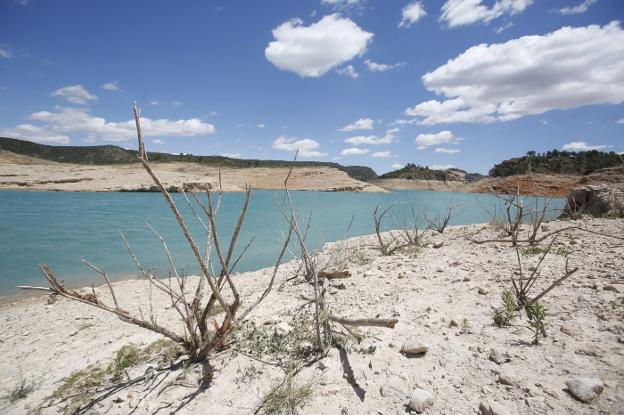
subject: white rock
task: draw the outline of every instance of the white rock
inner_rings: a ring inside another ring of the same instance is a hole
[[[510,355],[506,352],[502,352],[499,350],[491,348],[490,352],[489,359],[499,365],[510,361],[511,360]]]
[[[410,399],[408,403],[408,408],[418,413],[422,413],[425,409],[433,404],[433,397],[432,393],[420,388],[415,388],[412,392]]]
[[[380,392],[383,397],[396,397],[405,398],[408,394],[408,386],[406,382],[402,379],[398,377],[392,377],[380,388]]]
[[[511,411],[505,406],[495,401],[488,400],[486,401],[482,401],[479,406],[480,411],[482,415],[511,415]]]
[[[601,380],[596,378],[574,377],[565,382],[569,392],[576,398],[581,401],[588,403],[595,399],[604,390],[604,385]]]

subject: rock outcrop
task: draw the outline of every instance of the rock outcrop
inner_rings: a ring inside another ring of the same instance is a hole
[[[577,218],[582,215],[587,214],[596,217],[609,217],[620,218],[624,217],[624,185],[615,184],[596,184],[580,186],[572,190],[567,200],[564,216],[573,218]]]

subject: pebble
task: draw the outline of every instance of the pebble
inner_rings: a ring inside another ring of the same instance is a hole
[[[488,291],[487,290],[483,288],[479,288],[478,291],[479,294],[482,295],[487,295],[488,293]]]
[[[409,340],[401,346],[400,352],[407,356],[417,356],[426,354],[428,351],[428,347],[421,343],[419,343],[415,340]]]
[[[604,388],[604,384],[600,379],[583,377],[573,377],[566,381],[566,386],[571,395],[583,402],[588,403],[592,401],[600,395]]]
[[[398,397],[403,398],[408,395],[408,386],[406,382],[402,379],[398,377],[391,377],[385,384],[380,387],[380,392],[383,397]]]
[[[561,325],[560,331],[565,334],[572,337],[577,337],[580,333],[581,335],[581,330],[579,325],[571,323],[572,324],[566,324],[562,326]]]
[[[408,408],[418,413],[421,413],[425,411],[425,409],[433,404],[434,397],[431,392],[418,388],[413,390],[408,403]]]
[[[624,292],[624,284],[608,284],[610,285],[605,285],[603,288],[603,290],[608,291],[614,291],[612,292],[620,293]]]
[[[490,360],[500,365],[507,362],[511,361],[511,359],[510,355],[506,352],[501,352],[500,350],[492,348],[490,351],[489,360]]]
[[[504,385],[513,386],[517,387],[520,383],[520,379],[516,376],[510,372],[506,371],[501,371],[498,378],[498,382]]]
[[[511,415],[511,411],[505,406],[495,401],[488,400],[480,402],[479,409],[482,415]]]

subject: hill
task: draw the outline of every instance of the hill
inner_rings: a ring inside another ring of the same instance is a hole
[[[64,163],[104,165],[137,163],[137,151],[124,149],[115,145],[93,146],[54,146],[35,143],[30,141],[0,137],[0,149],[16,154],[29,157]],[[186,154],[176,154],[153,152],[148,152],[149,160],[157,162],[186,162],[196,163],[210,167],[248,168],[255,167],[289,167],[292,163],[291,161],[279,160],[238,159],[220,156],[209,156]],[[376,178],[377,174],[370,167],[360,166],[344,166],[337,163],[309,161],[296,161],[296,167],[317,167],[321,166],[335,168],[346,173],[351,177],[357,180],[367,181]]]
[[[497,177],[504,177],[513,175],[534,173],[541,174],[560,174],[587,175],[597,170],[605,168],[623,166],[624,160],[622,156],[614,152],[601,152],[596,150],[581,152],[573,152],[553,150],[541,154],[531,151],[522,157],[509,159],[495,165],[489,172],[490,176]]]
[[[438,170],[420,166],[410,163],[408,163],[404,168],[389,172],[378,177],[381,179],[394,179],[417,180],[459,181],[465,181],[470,182],[478,180],[484,176],[477,173],[469,173],[460,169],[456,169]]]

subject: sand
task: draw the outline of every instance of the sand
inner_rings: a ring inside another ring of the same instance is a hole
[[[353,277],[329,284],[328,304],[333,313],[347,317],[397,317],[396,329],[368,328],[361,331],[367,338],[346,357],[333,349],[323,361],[303,370],[298,376],[300,383],[314,379],[313,393],[300,412],[308,414],[402,414],[413,390],[419,387],[433,394],[433,401],[424,414],[478,414],[480,402],[491,399],[505,406],[509,414],[620,414],[624,408],[624,251],[621,241],[576,231],[564,231],[555,246],[556,252],[544,260],[542,285],[563,273],[567,251],[571,267],[581,267],[577,274],[546,296],[542,303],[548,309],[547,336],[539,345],[531,345],[532,335],[524,318],[516,318],[511,327],[499,328],[492,324],[493,307],[500,305],[500,291],[510,288],[509,278],[516,266],[515,251],[506,243],[475,245],[467,242],[465,236],[494,237],[498,232],[489,225],[451,227],[443,234],[428,235],[429,244],[422,249],[389,257],[379,256],[371,236],[326,244],[322,256],[336,263],[345,258]],[[36,408],[72,371],[94,364],[108,364],[119,347],[129,344],[147,345],[160,336],[112,318],[98,309],[60,299],[51,305],[42,297],[14,301],[0,307],[0,397],[22,380],[37,383],[34,392],[15,403],[1,402],[0,413],[21,414]],[[284,375],[280,370],[229,350],[211,359],[214,380],[206,390],[196,388],[201,369],[193,366],[183,382],[171,384],[181,370],[157,377],[158,382],[141,383],[116,391],[93,406],[90,412],[106,414],[191,413],[252,414],[271,386]],[[305,302],[298,295],[311,295],[311,287],[297,279],[286,281],[295,274],[297,263],[283,265],[271,295],[249,317],[266,330],[288,330],[289,315]],[[575,376],[598,378],[604,383],[604,391],[591,403],[578,402],[565,391],[567,380]],[[134,280],[115,283],[119,299],[136,313],[138,303],[146,311],[147,282]],[[269,269],[237,275],[245,305],[258,296],[271,275]],[[624,220],[593,219],[580,222],[584,228],[624,236]],[[177,329],[176,316],[167,305],[168,299],[157,295],[155,299],[157,321]],[[407,358],[398,351],[409,338],[428,347],[428,353],[419,358]],[[508,354],[508,361],[498,364],[490,359],[492,348],[502,355]],[[569,226],[570,222],[553,221],[546,225],[551,230]],[[259,372],[247,380],[240,375],[253,365]],[[537,255],[523,258],[527,267],[536,265]],[[146,364],[131,371],[132,377],[144,374]],[[58,407],[42,409],[41,413],[57,413]],[[96,288],[101,298],[107,299],[106,289]],[[352,377],[344,375],[347,368],[352,369]]]
[[[99,166],[56,163],[22,157],[18,160],[0,157],[0,189],[44,190],[51,191],[92,191],[97,192],[120,191],[136,191],[155,190],[152,180],[139,164],[111,165]],[[344,172],[331,167],[299,167],[294,169],[289,184],[290,190],[386,192],[374,185],[353,179]],[[282,189],[289,168],[221,168],[223,190],[227,192],[237,192],[244,191],[246,183],[257,189]],[[185,184],[193,183],[218,185],[219,168],[205,166],[195,163],[163,163],[153,162],[152,167],[165,186],[181,187]]]

